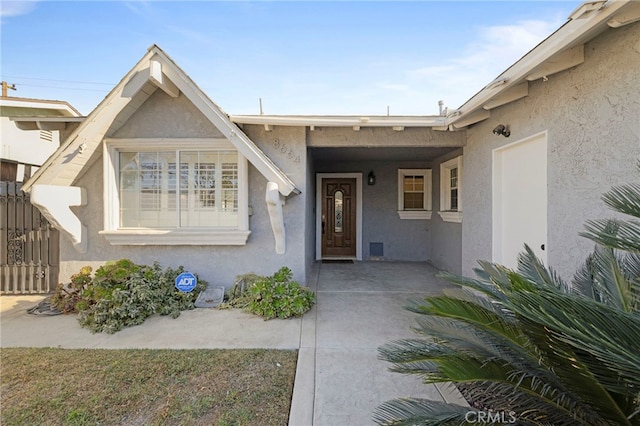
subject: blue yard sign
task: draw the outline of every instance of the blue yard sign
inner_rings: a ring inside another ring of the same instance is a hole
[[[175,286],[179,291],[184,292],[190,292],[195,289],[197,282],[195,275],[189,272],[185,272],[177,276],[175,280]]]

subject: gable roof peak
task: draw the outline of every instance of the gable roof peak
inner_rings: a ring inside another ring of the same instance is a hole
[[[155,43],[69,137],[61,146],[23,187],[23,191],[29,191],[34,184],[44,184],[70,186],[82,172],[109,132],[123,124],[155,90],[160,89],[172,97],[177,97],[182,94],[235,146],[237,150],[263,174],[268,181],[277,182],[279,191],[285,196],[300,192],[286,174],[280,170],[230,118],[220,107],[213,102],[169,56]]]

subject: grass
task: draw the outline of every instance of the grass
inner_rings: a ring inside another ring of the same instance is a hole
[[[0,352],[0,405],[1,409],[0,424],[5,425],[214,425],[222,426],[257,425],[263,426],[287,424],[298,352],[275,350],[78,350],[46,348],[2,348]]]

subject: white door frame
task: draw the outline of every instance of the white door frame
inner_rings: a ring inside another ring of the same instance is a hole
[[[500,178],[502,170],[502,166],[499,155],[503,151],[512,147],[530,142],[537,139],[543,138],[547,148],[547,152],[545,156],[545,167],[547,171],[547,184],[548,186],[548,138],[547,131],[543,131],[528,137],[500,147],[492,150],[492,194],[493,198],[492,203],[492,261],[500,263],[504,258],[502,243],[502,225],[501,208],[503,201]],[[545,216],[545,226],[547,235],[545,235],[543,244],[546,246],[543,254],[537,252],[537,255],[542,257],[543,262],[547,265],[548,257],[548,246],[547,242],[548,236],[548,223]],[[548,213],[548,193],[547,196],[547,203],[544,210]]]
[[[323,179],[328,178],[356,178],[356,260],[362,261],[362,189],[363,174],[359,172],[356,173],[316,173],[316,260],[322,260],[322,223],[321,219],[322,213],[322,189]]]

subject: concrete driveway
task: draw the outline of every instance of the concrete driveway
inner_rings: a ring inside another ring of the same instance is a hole
[[[26,310],[41,300],[42,296],[0,296],[0,345],[4,347],[119,348],[160,348],[177,349],[200,348],[255,348],[300,349],[289,424],[293,426],[361,426],[373,424],[372,411],[386,400],[408,396],[427,398],[433,400],[465,403],[453,386],[423,385],[419,379],[389,372],[389,364],[377,359],[377,347],[392,340],[414,336],[411,330],[417,316],[403,308],[408,301],[439,292],[448,285],[434,276],[438,271],[427,263],[407,262],[359,262],[354,264],[330,263],[317,263],[310,287],[317,292],[317,305],[301,319],[264,321],[260,318],[235,310],[199,309],[183,312],[178,319],[157,316],[150,318],[142,325],[125,329],[113,335],[93,334],[79,326],[74,316],[39,317],[26,314]]]

